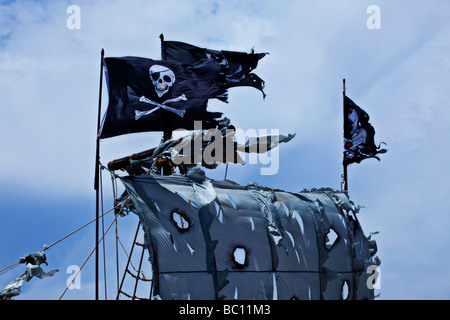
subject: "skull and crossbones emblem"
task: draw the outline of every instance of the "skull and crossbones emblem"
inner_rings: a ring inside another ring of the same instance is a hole
[[[174,84],[176,79],[175,75],[173,71],[167,67],[159,65],[154,65],[149,68],[149,76],[154,88],[157,95],[160,98],[165,95]],[[156,107],[150,110],[144,111],[135,110],[135,120],[137,120],[143,116],[147,115],[161,108],[174,113],[183,118],[186,110],[181,110],[167,106],[167,104],[179,101],[185,101],[187,100],[186,96],[183,94],[178,97],[172,99],[168,99],[161,103],[156,102],[151,100],[144,96],[139,99],[140,102],[144,102],[156,106]]]
[[[175,80],[175,75],[172,70],[166,67],[159,65],[154,65],[149,68],[149,75],[153,85],[157,94],[160,98],[169,91],[170,87],[174,84]]]

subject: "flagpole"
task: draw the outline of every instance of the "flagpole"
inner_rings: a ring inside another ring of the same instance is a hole
[[[163,136],[162,140],[165,141],[172,139],[172,131],[170,128],[170,121],[166,112],[163,109],[162,114],[162,119],[164,126],[163,132]],[[161,60],[165,60],[164,41],[164,37],[163,33],[160,34],[161,48]],[[163,175],[170,175],[171,173],[171,168],[166,165],[163,165],[162,170]]]
[[[103,69],[104,49],[102,49],[101,52],[100,76],[99,93],[98,116],[97,128],[96,147],[95,175],[94,188],[96,191],[96,215],[95,219],[96,221],[95,252],[95,300],[99,300],[99,255],[98,251],[99,233],[99,190],[100,158],[99,154],[100,148],[100,140],[99,133],[101,121],[101,103],[102,91],[103,73]]]
[[[343,184],[343,188],[341,187],[342,190],[347,193],[348,191],[348,185],[347,168],[347,164],[344,163],[344,160],[343,162],[343,173],[342,177],[343,181],[342,182]],[[343,129],[344,131],[343,132],[345,133],[345,120],[346,116],[345,105],[346,85],[345,79],[343,79]]]
[[[163,33],[160,34],[161,48],[161,60],[165,60],[164,47],[164,37]]]

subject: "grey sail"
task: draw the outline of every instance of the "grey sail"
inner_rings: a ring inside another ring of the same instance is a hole
[[[145,244],[148,249],[153,272],[153,298],[167,300],[236,300],[343,299],[374,299],[374,288],[368,284],[371,274],[368,270],[369,266],[380,264],[375,241],[364,235],[356,215],[359,209],[344,193],[328,189],[294,192],[289,192],[252,185],[242,186],[230,181],[216,181],[207,179],[203,171],[193,171],[186,176],[176,175],[168,176],[154,175],[128,176],[121,179],[133,203],[133,210],[139,217],[145,233]]]

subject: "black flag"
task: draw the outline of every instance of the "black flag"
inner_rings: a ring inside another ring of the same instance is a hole
[[[386,152],[386,149],[381,149],[375,145],[374,140],[375,131],[373,127],[369,122],[369,115],[349,98],[344,95],[344,109],[345,113],[344,124],[344,157],[343,164],[347,165],[355,162],[359,163],[363,160],[369,158],[375,158],[380,160],[377,154]]]
[[[266,96],[263,90],[265,83],[259,76],[250,72],[257,67],[258,63],[267,53],[249,53],[220,50],[213,50],[194,46],[186,43],[174,41],[164,41],[163,35],[161,35],[162,55],[162,60],[171,60],[190,65],[194,64],[201,60],[208,59],[216,61],[218,65],[222,66],[225,70],[227,86],[228,88],[240,86],[248,86],[253,87],[261,91],[264,97]]]
[[[225,84],[225,77],[220,66],[209,60],[205,60],[191,66],[186,65],[173,61],[158,61],[150,59],[137,57],[124,57],[120,58],[104,58],[109,97],[109,103],[99,133],[101,139],[129,133],[153,131],[170,131],[180,128],[192,130],[195,121],[202,121],[203,128],[214,127],[221,113],[206,111],[207,103],[209,98],[217,98],[226,101],[227,90]]]

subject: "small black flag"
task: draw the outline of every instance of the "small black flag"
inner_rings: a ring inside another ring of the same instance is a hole
[[[250,72],[257,67],[258,63],[267,53],[249,53],[220,50],[213,50],[194,46],[186,43],[174,41],[164,41],[163,36],[161,34],[162,56],[162,60],[171,60],[180,62],[186,64],[191,65],[205,59],[209,59],[217,62],[217,64],[224,68],[226,76],[227,88],[242,86],[248,86],[253,87],[261,91],[264,97],[266,96],[263,90],[265,85],[264,81],[259,76]]]
[[[104,58],[106,80],[108,85],[109,101],[108,108],[104,116],[99,135],[101,139],[129,133],[153,131],[171,131],[181,128],[192,131],[195,121],[202,121],[203,128],[215,127],[217,118],[221,117],[221,113],[206,111],[207,103],[209,98],[216,98],[226,101],[227,92],[225,84],[225,76],[220,66],[209,60],[205,60],[190,66],[173,61],[158,61],[150,59],[137,57],[124,57],[120,58]]]
[[[373,127],[369,122],[369,115],[349,98],[344,95],[344,108],[345,112],[344,125],[344,155],[343,164],[348,165],[355,162],[359,163],[363,160],[369,158],[375,158],[380,160],[377,154],[386,152],[386,149],[381,149],[375,145],[374,140],[375,131]]]

